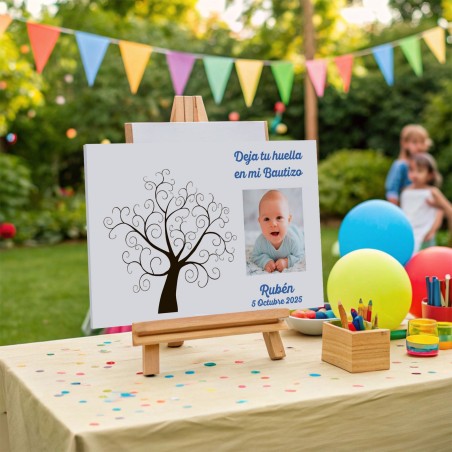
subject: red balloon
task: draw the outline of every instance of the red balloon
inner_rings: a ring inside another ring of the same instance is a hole
[[[428,248],[417,253],[409,260],[405,267],[411,282],[412,288],[412,301],[410,313],[418,317],[422,317],[422,312],[421,303],[422,299],[427,297],[426,280],[426,276],[435,276],[443,280],[446,274],[452,274],[452,248],[442,247],[437,246]]]

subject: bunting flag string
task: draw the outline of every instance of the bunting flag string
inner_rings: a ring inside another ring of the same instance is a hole
[[[236,58],[184,52],[87,33],[82,31],[30,22],[25,19],[12,17],[8,14],[1,14],[0,19],[0,36],[7,30],[13,20],[25,22],[37,72],[42,73],[52,53],[61,33],[75,35],[83,66],[89,86],[93,86],[98,72],[110,44],[115,44],[119,47],[131,93],[136,95],[152,53],[165,54],[174,92],[179,95],[183,94],[192,72],[195,61],[199,59],[203,60],[204,68],[213,97],[217,104],[221,104],[234,63],[246,105],[250,107],[253,103],[264,66],[270,66],[281,100],[286,106],[290,101],[294,80],[295,69],[293,62],[281,60],[277,61]],[[344,92],[349,92],[352,76],[354,62],[357,57],[373,55],[386,82],[391,87],[394,83],[394,48],[399,47],[416,75],[421,77],[423,69],[420,40],[423,39],[430,50],[439,62],[444,64],[446,60],[446,30],[440,26],[385,44],[340,56],[309,60],[305,62],[307,75],[311,80],[318,97],[323,97],[325,89],[329,62],[333,60],[343,84]],[[452,23],[446,23],[446,27],[452,35]]]

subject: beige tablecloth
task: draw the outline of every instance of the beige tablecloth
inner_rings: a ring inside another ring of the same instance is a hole
[[[406,355],[404,341],[391,342],[391,370],[353,375],[321,361],[321,338],[303,336],[292,331],[283,334],[288,357],[281,361],[270,361],[260,334],[193,341],[178,349],[161,348],[161,375],[148,378],[141,375],[141,350],[131,346],[131,333],[0,347],[0,419],[6,420],[11,451],[31,451],[234,451],[238,450],[287,451],[313,450],[450,451],[452,447],[452,351],[442,351],[437,358],[413,358]],[[5,425],[0,428],[1,442],[6,448]]]

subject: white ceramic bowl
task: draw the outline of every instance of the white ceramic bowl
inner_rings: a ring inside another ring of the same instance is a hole
[[[327,321],[331,321],[338,320],[337,318],[317,319],[312,319],[300,318],[289,316],[287,320],[289,327],[301,333],[308,335],[322,335],[323,322]]]

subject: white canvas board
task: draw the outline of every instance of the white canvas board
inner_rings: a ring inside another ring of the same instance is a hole
[[[220,121],[216,122],[200,122],[186,123],[182,122],[164,123],[152,122],[134,123],[130,123],[133,139],[133,143],[150,143],[169,142],[184,143],[190,141],[216,141],[233,140],[237,142],[244,141],[259,141],[267,139],[267,123],[264,121],[227,121],[223,122]]]
[[[93,328],[121,325],[142,321],[248,311],[282,307],[292,309],[323,306],[323,294],[316,148],[314,141],[240,142],[227,140],[214,142],[135,144],[85,145],[85,155],[91,315]],[[290,267],[270,273],[253,261],[254,249],[260,259],[265,252],[259,239],[267,217],[277,226],[273,211],[280,209],[287,211],[276,220],[291,214],[291,221],[285,233],[282,229],[272,233],[269,240],[284,240],[279,248]],[[268,205],[274,210],[267,214]]]

